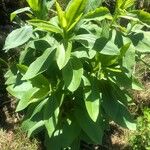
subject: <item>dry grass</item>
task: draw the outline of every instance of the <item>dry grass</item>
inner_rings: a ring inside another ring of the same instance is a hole
[[[4,129],[0,129],[0,150],[13,150],[11,149],[16,150],[39,150],[39,145],[38,141],[34,139],[35,140],[29,140],[29,138],[27,138],[26,134],[22,131],[20,130],[22,129],[17,129],[13,131],[7,131],[9,132],[2,130]]]
[[[144,84],[144,89],[141,91],[135,91],[134,94],[134,98],[137,104],[145,106],[150,106],[150,54],[148,54],[142,58],[142,61],[139,61],[136,66],[135,70],[135,74],[136,78],[138,78],[141,83],[142,81],[143,86]]]

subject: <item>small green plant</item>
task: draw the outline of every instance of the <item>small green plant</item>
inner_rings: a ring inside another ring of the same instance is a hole
[[[150,150],[150,108],[144,108],[143,111],[143,115],[137,118],[137,129],[133,134],[132,136],[131,134],[130,142],[131,146],[133,149],[134,150],[140,150],[138,149],[146,150]]]
[[[112,16],[107,7],[100,6],[102,1],[92,0],[71,0],[64,11],[56,0],[55,3],[55,10],[52,10],[53,7],[48,7],[55,1],[27,0],[30,7],[23,8],[12,13],[11,20],[15,19],[20,13],[24,12],[30,19],[18,22],[21,27],[11,32],[6,39],[4,50],[6,51],[22,45],[26,47],[20,51],[20,56],[18,62],[11,66],[5,76],[8,92],[18,99],[18,103],[16,111],[25,111],[25,117],[22,126],[28,132],[28,136],[34,135],[41,131],[45,132],[45,146],[49,149],[58,150],[70,147],[72,149],[79,149],[81,140],[85,141],[92,144],[98,144],[102,142],[103,133],[109,122],[111,120],[126,128],[136,130],[136,125],[127,108],[128,103],[131,99],[126,89],[136,89],[141,90],[141,86],[133,75],[133,71],[137,54],[150,52],[150,43],[149,39],[150,33],[142,30],[145,25],[149,29],[150,21],[150,14],[143,11],[133,10],[129,9],[134,5],[134,0],[118,0],[116,4],[115,12]],[[54,13],[50,18],[48,14],[49,9]]]

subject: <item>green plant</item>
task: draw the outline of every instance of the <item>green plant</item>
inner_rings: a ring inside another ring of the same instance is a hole
[[[137,150],[141,149],[150,150],[150,109],[148,108],[144,108],[143,111],[143,115],[137,118],[137,130],[132,134],[131,135],[130,140],[130,144],[133,149],[133,150]]]
[[[143,11],[131,10],[130,7],[134,4],[134,0],[118,0],[116,6],[114,15],[111,15],[109,11],[106,7],[101,7],[101,1],[97,2],[96,0],[91,1],[85,0],[71,0],[64,11],[56,0],[55,2],[56,10],[51,10],[55,13],[50,19],[41,16],[48,16],[46,12],[41,9],[36,12],[34,8],[41,8],[40,0],[35,3],[30,0],[30,14],[33,14],[30,19],[22,23],[20,28],[11,32],[6,39],[4,50],[7,51],[18,46],[25,45],[24,49],[20,51],[19,63],[11,66],[5,76],[8,92],[19,99],[16,111],[25,111],[25,116],[22,127],[28,131],[28,136],[34,135],[41,131],[45,131],[45,144],[48,149],[63,149],[70,146],[73,149],[79,149],[81,139],[88,143],[99,144],[102,140],[103,132],[107,127],[109,120],[113,120],[120,125],[127,128],[135,130],[136,126],[132,117],[128,111],[127,106],[131,99],[126,89],[134,89],[141,90],[141,86],[133,75],[133,70],[135,63],[135,58],[137,54],[149,52],[150,45],[149,38],[150,32],[146,32],[141,29],[145,26],[149,29],[150,21],[149,23],[150,14]],[[42,7],[47,6],[45,2]],[[13,20],[17,13],[15,11]]]

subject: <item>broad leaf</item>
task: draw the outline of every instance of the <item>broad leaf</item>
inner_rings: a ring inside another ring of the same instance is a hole
[[[93,78],[91,80],[91,85],[90,90],[86,90],[84,91],[85,93],[85,98],[84,96],[86,108],[89,115],[94,122],[96,122],[98,118],[100,111],[100,93],[98,89],[97,82],[97,80]]]
[[[105,8],[107,7],[100,7],[98,8],[97,8],[94,10],[90,12],[85,15],[85,19],[92,20],[99,20],[100,21],[104,19],[112,19],[112,15],[111,17],[110,13],[109,9]]]
[[[130,35],[130,38],[135,48],[138,52],[145,53],[149,53],[150,51],[150,41],[149,36],[150,38],[150,32],[148,31],[146,32],[142,31],[137,32],[139,33],[134,33]]]
[[[84,132],[89,136],[92,141],[98,144],[102,142],[102,134],[103,136],[102,128],[91,119],[87,114],[87,113],[80,109],[76,108],[75,112],[74,113],[76,119],[78,123]]]
[[[110,89],[114,88],[107,82],[103,82],[101,88],[102,86],[102,98],[103,100],[102,105],[105,110],[105,111],[109,116],[110,118],[123,127],[128,128],[132,130],[135,130],[136,128],[136,123],[135,125],[134,121],[131,116],[127,109],[116,96],[116,94]],[[119,91],[118,92],[119,94]]]
[[[35,56],[35,50],[34,41],[31,41],[27,43],[23,51],[21,51],[19,61],[20,64],[29,65],[36,59]]]
[[[28,133],[28,137],[30,137],[33,132],[35,132],[35,130],[43,126],[44,126],[44,121],[42,120],[40,121],[33,126],[33,127],[29,129]]]
[[[68,43],[67,47],[65,50],[64,44],[58,45],[56,52],[56,61],[58,66],[60,70],[67,64],[70,58],[72,48],[72,44],[70,43]]]
[[[21,13],[28,12],[32,13],[29,7],[24,7],[26,8],[22,8],[15,11],[11,13],[10,20],[13,21],[16,16],[17,15]]]
[[[81,130],[77,123],[75,122],[71,122],[73,123],[69,124],[65,122],[61,125],[62,127],[62,128],[55,131],[54,135],[49,139],[50,138],[46,138],[46,145],[48,149],[50,147],[55,150],[58,149],[58,150],[62,148],[67,148],[69,144],[70,145],[71,145],[75,139],[79,136]],[[71,137],[69,138],[66,139],[66,137]],[[66,140],[64,140],[65,138]]]
[[[91,49],[92,49],[97,38],[95,35],[89,34],[80,34],[82,35],[77,35],[72,38],[72,40],[78,41],[80,43],[85,47]]]
[[[30,7],[34,13],[35,16],[40,19],[45,19],[45,17],[47,17],[48,10],[47,7],[47,1],[45,0],[27,0],[28,3]]]
[[[29,97],[31,97],[33,93],[32,92],[33,91],[34,92],[36,92],[37,89],[33,89],[32,91],[31,90],[32,88],[32,84],[29,82],[24,82],[18,85],[14,85],[16,86],[12,85],[8,86],[7,89],[10,94],[18,98],[18,99],[22,99],[24,96],[26,92],[31,91],[28,93]]]
[[[96,122],[96,121],[98,118],[99,113],[100,109],[99,111],[100,107],[100,98],[99,93],[94,93],[94,91],[89,91],[91,92],[87,93],[88,95],[85,101],[86,108],[89,115],[94,122]]]
[[[67,31],[68,32],[73,28],[74,28],[77,23],[78,23],[82,16],[82,14],[80,14],[68,28]]]
[[[130,12],[134,13],[132,14],[136,14],[136,17],[142,22],[148,24],[146,25],[150,25],[150,13],[147,12],[143,10],[135,10]]]
[[[22,125],[23,126],[21,126],[24,131],[29,131],[30,129],[30,133],[33,135],[37,134],[38,132],[44,129],[43,122],[43,118],[42,120],[43,116],[43,112],[41,113],[39,113],[32,118],[31,119],[31,114],[32,114],[34,107],[35,109],[34,105],[33,105],[29,107],[25,117],[24,118]],[[35,125],[38,124],[37,126]]]
[[[42,5],[42,1],[40,0],[27,0],[28,3],[31,8],[35,11],[40,11]]]
[[[126,72],[129,78],[130,76],[131,78],[131,74],[132,75],[135,63],[135,48],[131,45],[128,49],[124,57],[123,56],[122,66],[126,68],[127,71]]]
[[[63,44],[59,44],[56,51],[56,61],[59,68],[61,70],[63,67],[65,59],[65,49]]]
[[[72,57],[67,64],[63,69],[62,71],[63,73],[63,78],[65,82],[66,87],[71,91],[73,92],[79,87],[81,80],[82,74],[83,76],[83,71],[82,64],[78,58],[74,57]]]
[[[38,89],[36,88],[32,88],[29,90],[24,92],[24,93],[17,106],[16,110],[17,112],[22,110],[26,108],[30,103],[30,101],[33,95],[37,92],[38,92]]]
[[[54,48],[49,48],[41,55],[43,56],[38,57],[29,67],[27,71],[23,77],[22,79],[25,80],[33,78],[38,75],[47,70],[51,63],[54,58],[55,51]]]
[[[144,85],[143,87],[142,83],[139,82],[138,79],[136,79],[133,75],[132,80],[132,89],[137,90],[144,90]]]
[[[27,22],[31,25],[35,26],[40,29],[47,32],[51,32],[58,33],[62,34],[62,32],[60,28],[54,25],[47,21],[36,19],[32,19],[34,20],[30,20]]]
[[[135,0],[117,0],[117,1],[116,5],[118,10],[119,8],[122,9],[126,9],[132,6],[133,4],[134,6]]]
[[[24,109],[30,104],[34,102],[35,102],[39,101],[47,96],[47,95],[49,91],[49,84],[47,80],[44,76],[40,75],[35,78],[27,82],[25,82],[21,81],[21,76],[15,79],[16,80],[16,84],[15,85],[13,84],[7,87],[7,89],[11,95],[12,95],[20,99],[16,109],[16,111],[20,111]],[[20,71],[23,67],[24,66],[19,65],[18,66]],[[23,71],[20,72],[24,72],[24,69]]]
[[[48,101],[48,98],[46,98],[46,99],[41,101],[34,109],[33,114],[32,112],[31,118],[35,115],[39,113],[40,111],[41,113],[41,111]]]
[[[73,53],[72,51],[72,55],[78,58],[86,58],[90,59],[94,58],[95,54],[96,56],[96,51],[91,49],[90,51],[88,48],[80,47],[76,49],[75,49]]]
[[[60,96],[60,94],[58,98],[57,96],[57,99],[55,95],[51,95],[48,100],[48,101],[45,106],[44,109],[44,123],[46,128],[48,132],[49,137],[51,137],[53,133],[55,130],[56,126],[58,122],[59,107],[61,102]]]
[[[24,44],[25,43],[32,37],[32,34],[33,30],[31,26],[25,26],[23,27],[22,27],[13,31],[7,36],[4,47],[3,49],[7,51],[10,49],[17,47]]]
[[[59,20],[60,24],[62,28],[66,28],[67,26],[67,22],[66,18],[65,13],[61,8],[61,7],[57,1],[56,2],[56,7]]]
[[[68,24],[67,25],[68,29],[71,25],[72,23],[73,25],[73,23],[83,12],[86,6],[87,0],[71,0],[67,8],[66,9],[66,19]]]
[[[102,37],[102,38],[97,39],[94,45],[93,49],[102,54],[107,55],[119,55],[119,50],[117,46],[116,46],[112,40],[109,40],[109,42],[106,38]]]
[[[107,40],[109,37],[109,29],[110,27],[107,21],[105,20],[103,20],[101,24],[102,28],[101,36],[106,38]]]

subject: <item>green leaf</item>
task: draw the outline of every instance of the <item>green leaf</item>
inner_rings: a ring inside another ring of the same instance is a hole
[[[126,107],[122,102],[120,102],[122,101],[117,98],[116,93],[113,93],[112,86],[106,81],[107,82],[103,82],[101,86],[102,88],[102,96],[103,102],[102,100],[102,105],[105,111],[113,121],[114,121],[123,127],[128,128],[132,130],[135,130],[136,128],[136,123],[135,125],[134,121],[131,116]],[[121,91],[117,91],[118,93]],[[120,96],[122,94],[121,92]]]
[[[88,0],[71,0],[67,8],[66,9],[66,18],[68,25],[67,23],[67,28],[69,28],[78,17],[82,14],[85,9],[87,1]]]
[[[27,0],[28,3],[31,8],[35,11],[40,11],[42,3],[42,1],[40,0]]]
[[[45,50],[45,52],[32,63],[29,67],[27,71],[23,77],[22,79],[25,80],[31,79],[47,70],[51,63],[54,58],[55,51],[54,48],[47,48],[49,49]]]
[[[30,80],[29,81],[35,86],[40,86],[47,87],[49,90],[49,81],[48,80],[44,75],[40,74],[41,75],[35,76],[37,77]],[[17,67],[20,73],[25,74],[28,68],[27,66],[19,64],[17,64]]]
[[[57,99],[55,95],[51,95],[48,100],[48,101],[45,106],[44,109],[44,123],[46,128],[48,132],[49,137],[51,137],[53,133],[55,130],[56,126],[58,122],[59,106],[60,106],[61,98],[60,100],[58,96]]]
[[[67,31],[68,32],[73,28],[74,28],[77,23],[78,23],[82,16],[82,14],[80,14],[68,28]]]
[[[46,49],[55,45],[57,45],[56,39],[55,41],[54,38],[49,36],[48,34],[42,38],[34,40],[31,41],[27,43],[24,50],[22,51],[21,52],[19,60],[19,63],[22,64],[29,66],[37,57],[38,56],[40,56]]]
[[[147,12],[143,10],[135,10],[130,12],[137,15],[135,16],[142,22],[148,24],[146,25],[150,25],[150,13]]]
[[[45,77],[41,75],[40,75],[33,79],[27,82],[25,82],[21,81],[21,76],[18,75],[16,79],[15,78],[16,82],[15,85],[13,84],[7,87],[7,89],[11,95],[12,95],[20,99],[16,109],[16,111],[20,111],[24,109],[30,104],[34,102],[38,101],[45,98],[49,92],[49,83]],[[20,65],[18,65],[19,71],[21,71],[21,73],[24,73],[26,70],[26,68],[24,66]],[[25,70],[23,69],[25,68]]]
[[[4,66],[8,67],[8,63],[4,60],[0,58],[0,66]]]
[[[126,9],[132,6],[133,4],[134,6],[135,0],[117,0],[116,7],[117,5],[117,9],[121,8],[122,9]]]
[[[91,85],[90,89],[86,90],[85,91],[85,96],[84,100],[85,98],[85,103],[87,111],[89,115],[94,122],[96,122],[100,113],[100,93],[98,88],[97,81],[96,79],[92,78],[91,81]],[[86,86],[85,79],[84,81],[84,86]]]
[[[24,96],[26,92],[31,91],[31,92],[28,93],[29,97],[33,96],[31,95],[33,94],[31,89],[32,89],[32,84],[29,82],[24,82],[18,85],[16,85],[14,86],[13,84],[7,87],[7,91],[12,95],[18,98],[18,99],[22,99]],[[37,91],[35,90],[37,89],[33,89],[33,92]]]
[[[76,150],[80,149],[80,138],[77,137],[73,142],[71,145],[71,150]]]
[[[118,58],[120,59],[124,57],[129,48],[130,48],[131,42],[128,43],[122,46],[120,50],[120,54]]]
[[[45,106],[48,101],[48,98],[46,98],[46,99],[41,101],[34,109],[33,114],[32,112],[31,118],[35,115],[39,113],[40,111],[41,113],[42,108]]]
[[[72,92],[73,92],[80,86],[81,80],[83,73],[83,69],[82,64],[78,58],[74,57],[72,57],[64,68],[62,69],[63,77],[66,87]]]
[[[69,147],[77,137],[78,136],[79,136],[81,129],[76,122],[72,122],[71,124],[67,123],[67,121],[65,121],[62,125],[61,123],[61,127],[63,127],[55,131],[54,135],[50,138],[46,138],[46,144],[47,148],[51,147],[52,149],[57,150],[57,149],[60,150],[60,149]],[[68,137],[70,138],[65,138]],[[67,140],[64,140],[65,139]]]
[[[126,71],[128,76],[128,77],[132,76],[133,71],[135,63],[135,48],[131,45],[128,49],[125,55],[122,60],[122,66],[128,70]]]
[[[142,83],[140,83],[133,75],[132,77],[132,89],[137,90],[143,90],[144,89],[144,85],[143,87]]]
[[[119,87],[116,83],[112,83],[111,81],[111,87],[112,85],[111,92],[114,93],[115,93],[115,98],[119,100],[120,102],[121,100],[121,104],[122,102],[125,106],[129,107],[128,106],[129,98],[131,102],[132,100],[132,99],[129,95],[128,91],[125,89],[120,89],[120,85]]]
[[[76,108],[74,114],[76,119],[78,123],[82,129],[90,138],[94,143],[95,141],[95,144],[98,144],[102,142],[102,137],[103,135],[102,128],[90,118],[84,110]]]
[[[32,13],[30,9],[30,7],[24,7],[26,8],[22,8],[17,10],[12,13],[11,12],[10,20],[13,21],[16,16],[17,15],[21,13],[28,12]]]
[[[58,66],[60,70],[67,64],[70,58],[72,48],[72,44],[70,43],[68,43],[66,51],[65,50],[64,44],[59,45],[61,44],[59,44],[56,51],[56,61]]]
[[[33,127],[29,129],[28,133],[28,137],[30,137],[33,132],[35,132],[35,130],[43,126],[44,126],[44,121],[42,120],[38,122],[33,126]]]
[[[75,49],[73,53],[72,51],[72,55],[78,58],[86,58],[90,59],[94,58],[95,54],[96,56],[96,51],[91,49],[89,50],[88,48],[80,47],[76,49]]]
[[[17,106],[16,111],[17,112],[22,110],[26,108],[29,104],[32,97],[38,90],[37,88],[31,88],[30,90],[26,91],[25,92],[22,97]]]
[[[119,55],[119,50],[117,46],[116,46],[112,40],[109,40],[103,37],[102,37],[98,39],[97,39],[94,45],[93,49],[102,54],[107,55]]]
[[[47,79],[44,76],[40,75],[33,79],[26,82],[27,81],[21,81],[21,77],[22,77],[18,72],[18,75],[12,80],[15,80],[15,83],[12,82],[13,84],[7,87],[7,89],[11,95],[12,95],[20,99],[16,109],[16,111],[20,111],[24,109],[30,104],[34,102],[40,101],[41,100],[45,98],[49,92],[49,83]],[[17,65],[18,68],[20,73],[24,74],[26,72],[27,68],[26,66],[21,65]],[[11,78],[13,77],[11,76],[10,76]]]
[[[20,64],[29,65],[36,59],[35,54],[35,50],[34,41],[31,41],[27,43],[23,51],[20,52],[19,62]]]
[[[91,85],[89,78],[87,78],[87,77],[83,75],[82,78],[84,86],[85,87],[90,87]]]
[[[22,27],[18,29],[14,30],[7,36],[4,47],[3,49],[7,51],[10,49],[17,47],[24,44],[25,43],[32,37],[32,34],[33,30],[31,26],[26,26]]]
[[[114,83],[115,83],[121,87],[123,87],[128,88],[126,89],[132,88],[132,79],[130,74],[130,76],[125,72],[111,72],[113,71],[109,72],[110,74],[110,76]]]
[[[80,34],[82,35],[77,35],[72,38],[72,40],[74,40],[82,44],[83,46],[87,48],[92,49],[97,38],[95,35],[91,34]]]
[[[64,67],[68,62],[70,60],[72,48],[72,42],[69,42],[68,41],[66,50],[65,55],[65,60],[63,66]]]
[[[65,16],[65,12],[61,9],[61,7],[57,1],[56,2],[56,8],[59,20],[61,27],[65,29],[67,26],[67,21]]]
[[[135,48],[138,52],[145,53],[149,53],[150,51],[150,41],[149,36],[150,38],[150,32],[149,31],[145,32],[143,31],[139,31],[139,32],[131,34],[130,37],[131,40]]]
[[[64,146],[62,147],[67,147],[71,145],[75,139],[76,138],[78,137],[81,131],[81,129],[77,123],[78,122],[72,121],[72,123],[71,124],[67,124],[67,123],[63,125],[63,133],[62,140],[66,137],[70,137],[68,138],[64,141],[62,145]]]
[[[109,33],[110,27],[109,23],[105,20],[104,19],[101,23],[102,29],[101,36],[106,38],[107,40],[109,37]]]
[[[20,111],[24,109],[30,104],[34,102],[38,101],[42,99],[48,94],[49,90],[49,83],[47,86],[47,80],[45,83],[45,78],[39,77],[36,78],[36,79],[26,82],[21,81],[20,82],[21,78],[20,76],[17,76],[19,79],[16,78],[16,82],[15,85],[13,84],[7,87],[8,92],[12,95],[18,98],[19,99],[20,99],[16,109],[16,111]],[[41,82],[38,81],[41,80]]]
[[[98,8],[97,8],[94,10],[88,13],[84,16],[84,18],[90,20],[88,19],[92,20],[95,20],[96,19],[100,21],[106,19],[112,19],[112,17],[108,8],[104,7],[100,7]]]
[[[47,32],[51,32],[58,33],[62,34],[62,30],[58,27],[54,25],[47,21],[36,19],[31,19],[33,20],[29,20],[28,23],[31,25],[35,26],[40,29]]]
[[[32,114],[35,107],[34,103],[33,105],[30,105],[27,110],[26,113],[26,114],[22,123],[21,128],[25,131],[27,132],[28,131],[33,127],[39,122],[42,120],[43,120],[43,112],[41,113],[39,113],[32,118],[31,117]],[[36,131],[35,129],[33,133],[32,131],[32,136],[34,132],[34,134],[35,134],[39,132],[41,130],[45,128],[42,126],[38,127],[40,128],[36,128]]]
[[[52,113],[54,113],[48,120],[44,120],[45,127],[46,127],[49,137],[51,138],[51,137],[54,132],[55,131],[58,120],[59,109],[58,108]]]
[[[56,51],[56,61],[59,68],[61,70],[63,67],[65,59],[65,49],[63,44],[59,44]]]
[[[5,74],[4,76],[6,80],[5,84],[8,86],[12,84],[15,84],[16,83],[18,78],[17,74],[17,70],[18,71],[16,66],[14,65],[13,64]]]
[[[136,1],[134,0],[125,0],[125,4],[122,4],[122,6],[125,10],[126,9],[134,5]]]
[[[96,92],[92,90],[93,91],[91,91],[87,93],[86,92],[86,97],[87,97],[85,101],[86,108],[89,115],[94,122],[96,122],[97,118],[98,120],[100,105],[100,98],[99,93],[96,93]]]

